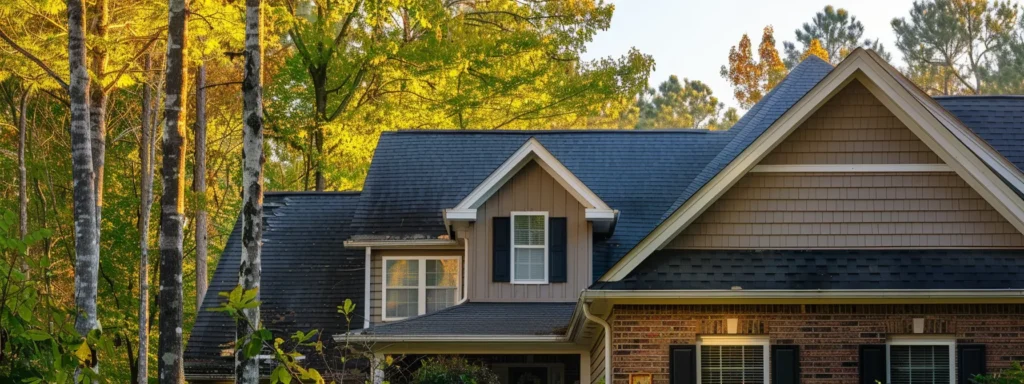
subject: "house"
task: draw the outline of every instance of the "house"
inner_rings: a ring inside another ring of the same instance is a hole
[[[379,354],[412,355],[460,354],[487,363],[506,383],[966,383],[973,374],[996,371],[1024,358],[1024,98],[1010,96],[928,97],[872,51],[856,50],[835,68],[811,56],[728,131],[401,131],[382,135],[362,193],[277,193],[266,196],[263,301],[266,327],[280,331],[321,329],[337,341],[363,342]],[[229,380],[232,328],[221,314],[202,311],[186,348],[186,372],[191,382]],[[204,306],[216,305],[216,292],[233,288],[239,252],[237,228],[220,262]],[[350,326],[334,310],[347,297],[360,304],[360,313]]]

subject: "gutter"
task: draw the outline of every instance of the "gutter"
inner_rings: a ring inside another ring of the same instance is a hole
[[[612,383],[611,354],[612,349],[611,346],[611,329],[609,324],[604,320],[592,314],[589,309],[590,304],[586,303],[582,305],[584,316],[589,320],[598,324],[603,328],[604,338],[604,369],[605,383]]]
[[[358,248],[371,247],[383,249],[396,249],[401,248],[424,247],[453,248],[459,248],[458,242],[454,240],[442,239],[415,239],[413,240],[348,240],[343,243],[345,248]]]
[[[520,343],[567,342],[567,337],[558,335],[519,336],[515,335],[432,335],[417,336],[415,335],[387,336],[370,334],[338,334],[333,336],[335,342],[354,341],[365,341],[403,343],[446,342],[485,343],[505,342]]]
[[[1010,298],[1024,299],[1024,289],[985,289],[963,290],[932,289],[888,290],[863,289],[859,290],[744,290],[740,289],[728,290],[593,290],[587,289],[580,295],[583,300],[594,299],[812,299],[817,298],[846,299],[919,299],[923,298],[940,299],[987,299]]]

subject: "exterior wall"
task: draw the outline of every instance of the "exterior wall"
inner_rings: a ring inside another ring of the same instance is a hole
[[[854,80],[811,116],[763,160],[760,164],[939,164],[944,163],[892,113],[860,83]]]
[[[382,317],[383,313],[382,304],[382,292],[383,284],[382,280],[383,266],[382,261],[384,256],[458,256],[460,259],[460,263],[464,263],[462,250],[372,250],[371,257],[371,285],[370,318],[371,324],[378,324],[383,322]],[[465,280],[460,275],[460,284]],[[464,264],[460,264],[460,268],[464,268]],[[461,295],[462,291],[458,293]]]
[[[537,163],[531,162],[525,166],[482,206],[478,208],[477,219],[464,235],[468,239],[470,248],[469,297],[471,301],[497,302],[520,301],[545,301],[549,302],[576,301],[581,290],[589,286],[591,273],[592,224],[585,220],[585,208]],[[511,211],[549,211],[549,217],[565,217],[567,221],[568,274],[566,283],[524,285],[492,282],[492,218],[510,216]]]
[[[591,384],[598,384],[604,379],[605,371],[605,343],[604,339],[605,335],[604,330],[597,335],[595,343],[591,348],[590,353],[590,370]]]
[[[709,249],[877,248],[964,247],[1019,247],[1024,245],[1024,237],[971,187],[954,173],[933,173],[903,174],[883,173],[799,174],[752,173],[745,176],[710,207],[665,248],[674,249],[698,248]]]
[[[725,335],[726,318],[739,318],[738,333],[744,335],[768,335],[772,344],[795,344],[800,346],[801,382],[811,384],[854,383],[858,381],[858,346],[864,344],[884,344],[889,336],[912,334],[912,318],[925,318],[925,334],[955,335],[958,344],[971,343],[986,344],[987,365],[990,372],[1010,366],[1011,362],[1024,359],[1024,305],[693,305],[629,305],[615,307],[610,323],[613,330],[613,367],[615,384],[626,384],[630,373],[653,373],[654,383],[669,384],[669,345],[694,345],[699,335]]]

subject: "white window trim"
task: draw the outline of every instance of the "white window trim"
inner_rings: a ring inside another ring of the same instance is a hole
[[[426,260],[454,260],[459,264],[457,269],[459,272],[456,281],[455,301],[458,302],[460,298],[462,274],[461,265],[461,261],[459,256],[383,256],[381,263],[382,272],[381,310],[382,321],[394,321],[409,318],[403,317],[388,316],[387,309],[387,292],[388,288],[387,279],[387,262],[393,260],[418,260],[418,285],[417,289],[418,299],[418,305],[417,316],[426,314],[426,291],[428,288],[426,285]],[[400,289],[410,289],[408,288],[397,288]]]
[[[755,346],[759,345],[763,347],[764,356],[763,361],[764,382],[768,384],[771,380],[770,371],[770,340],[768,336],[703,336],[697,338],[696,365],[696,382],[701,383],[702,366],[701,363],[701,349],[704,345],[713,346]]]
[[[510,257],[510,284],[549,284],[549,234],[550,230],[549,225],[549,213],[546,211],[513,211],[510,215]],[[542,280],[516,280],[516,248],[531,248],[538,249],[543,248],[544,252],[544,271]],[[517,246],[515,243],[515,220],[516,216],[544,216],[544,246]]]
[[[954,336],[932,335],[925,336],[911,335],[905,335],[903,336],[892,336],[887,340],[886,347],[886,380],[891,383],[891,355],[890,346],[924,346],[928,345],[949,346],[949,354],[950,384],[957,384],[956,349],[956,340]]]

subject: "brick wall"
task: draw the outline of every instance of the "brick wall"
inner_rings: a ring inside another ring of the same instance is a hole
[[[913,334],[913,318],[925,318],[925,334],[955,334],[958,343],[985,343],[989,370],[1007,367],[1011,361],[1024,361],[1024,305],[986,305],[638,305],[616,306],[610,321],[613,337],[613,368],[615,384],[627,384],[629,373],[653,373],[654,383],[669,384],[669,345],[694,344],[699,335],[727,335],[726,318],[739,318],[738,334],[769,335],[772,344],[800,344],[802,383],[855,383],[858,378],[858,346],[862,344],[883,344],[888,335]]]

